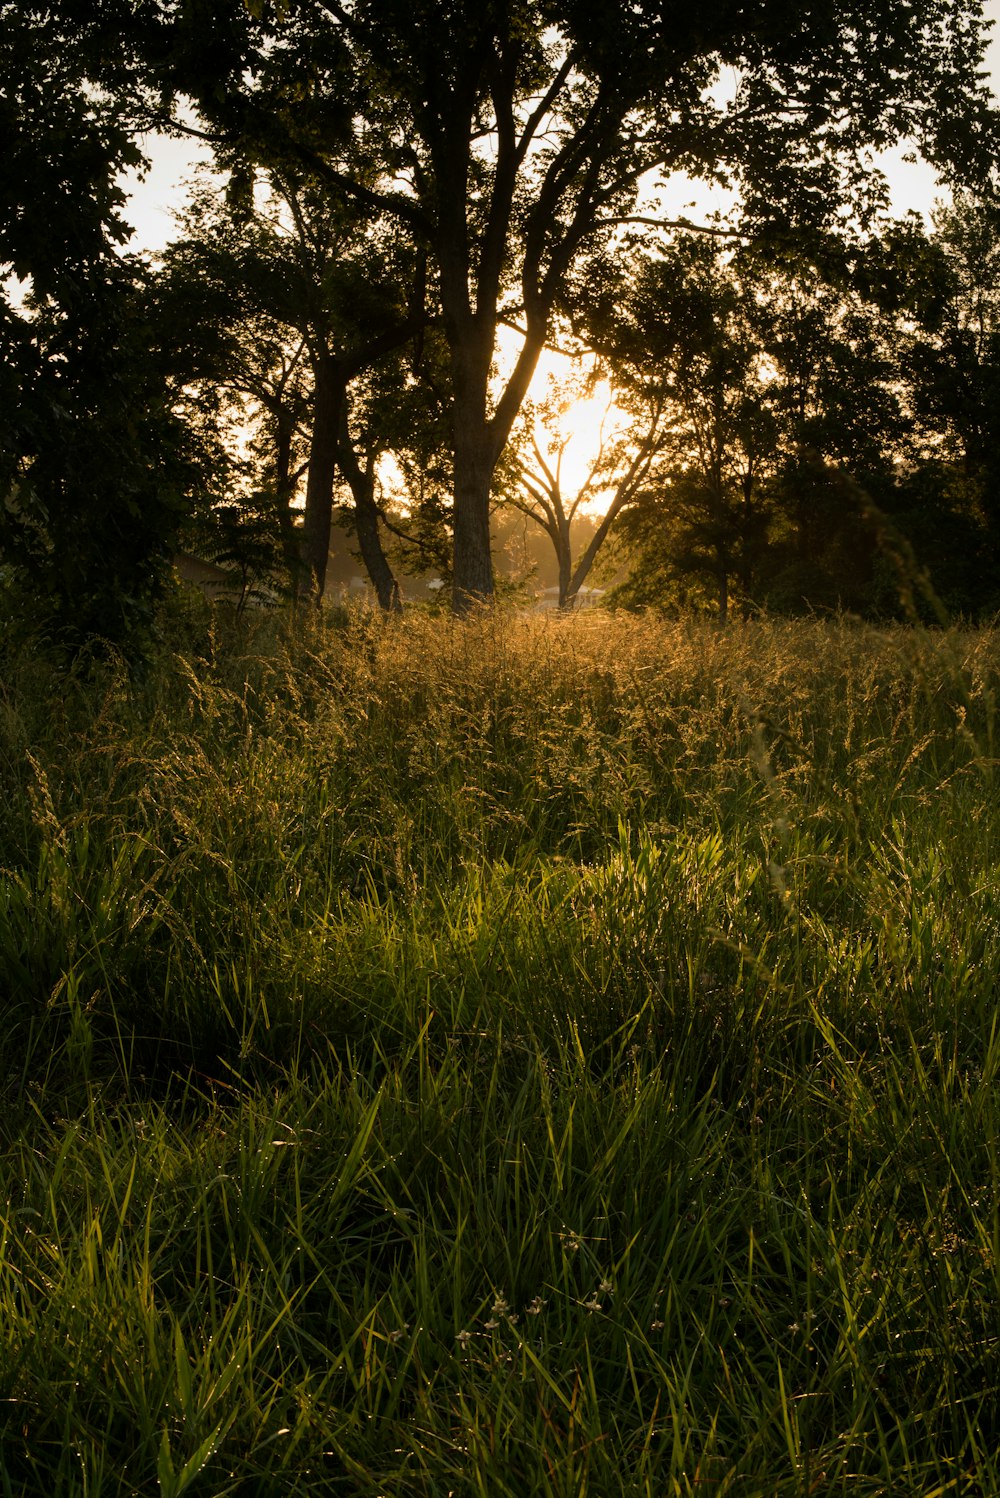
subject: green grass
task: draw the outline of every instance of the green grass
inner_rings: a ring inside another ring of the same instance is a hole
[[[139,686],[110,666],[65,679],[26,646],[3,654],[0,717],[0,1494],[531,1494],[993,1494],[1000,1491],[1000,851],[995,740],[1000,634],[761,622],[729,630],[608,617],[390,622],[356,614],[335,624],[265,619],[236,631],[174,619],[172,643]]]

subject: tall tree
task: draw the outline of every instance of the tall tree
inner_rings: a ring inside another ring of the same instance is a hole
[[[623,380],[658,397],[667,419],[655,479],[624,523],[639,564],[621,596],[636,602],[651,602],[657,590],[670,592],[682,577],[699,579],[710,588],[719,620],[725,622],[734,590],[744,606],[753,596],[766,534],[776,438],[772,384],[759,328],[761,288],[741,279],[730,257],[712,241],[687,235],[659,255],[645,257],[610,318],[598,309],[603,341]]]
[[[197,518],[200,544],[232,551],[237,540],[238,516],[249,508],[253,529],[270,524],[280,542],[283,569],[296,592],[303,572],[295,502],[307,467],[312,381],[305,337],[289,322],[287,273],[265,221],[227,206],[217,184],[201,186],[181,217],[181,235],[160,255],[154,288],[161,319],[169,330],[176,404],[196,427],[229,458],[222,510],[216,502]]]
[[[653,0],[609,0],[598,9],[575,0],[288,0],[273,14],[259,1],[249,22],[235,6],[181,6],[176,1],[153,7],[152,32],[165,32],[165,44],[145,47],[169,86],[190,92],[214,134],[261,157],[305,161],[329,192],[365,211],[390,215],[426,241],[436,259],[453,386],[454,480],[454,605],[459,611],[493,594],[489,525],[491,481],[548,335],[550,320],[578,259],[634,212],[639,183],[656,168],[731,180],[742,189],[751,218],[773,222],[827,221],[880,195],[865,151],[912,136],[935,162],[960,170],[988,151],[985,94],[978,82],[985,41],[979,0],[822,0],[806,7],[793,0],[682,9]],[[517,315],[523,343],[510,375],[498,385],[493,378],[499,321]]]
[[[75,645],[97,634],[129,648],[142,637],[154,601],[169,572],[171,546],[199,476],[196,449],[172,410],[146,271],[138,261],[117,253],[129,232],[122,218],[121,170],[140,163],[124,101],[101,91],[92,81],[101,64],[91,40],[59,6],[0,3],[0,126],[6,151],[0,189],[0,278],[12,271],[22,284],[22,302],[0,301],[0,553],[30,585],[35,608],[61,636]]]
[[[860,245],[816,243],[814,256],[759,247],[722,252],[716,244],[689,238],[647,262],[611,318],[607,344],[660,378],[673,418],[656,485],[625,524],[639,564],[622,595],[639,602],[668,591],[684,575],[710,580],[718,616],[724,620],[731,601],[789,609],[840,606],[864,610],[876,605],[876,538],[859,496],[891,508],[898,472],[910,448],[910,422],[904,407],[900,328],[863,290],[856,263],[865,258]]]
[[[850,265],[826,265],[798,254],[785,257],[776,267],[750,267],[759,276],[756,327],[773,374],[769,396],[779,431],[779,451],[773,501],[778,518],[770,554],[769,601],[784,608],[845,607],[863,611],[872,605],[876,554],[874,531],[857,503],[861,492],[881,506],[891,505],[898,467],[907,452],[909,423],[903,406],[899,356],[900,330],[867,295],[860,295]],[[838,474],[849,473],[853,482],[845,486]]]

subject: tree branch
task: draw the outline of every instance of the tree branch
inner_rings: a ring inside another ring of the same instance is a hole
[[[516,148],[516,164],[519,169],[542,121],[549,112],[564,84],[575,66],[576,54],[571,51],[565,59],[539,103],[526,121]]]
[[[593,229],[631,225],[669,229],[676,229],[713,236],[732,238],[748,238],[746,231],[715,226],[698,224],[686,218],[664,219],[638,215],[625,215],[621,216],[595,219],[592,225]]]

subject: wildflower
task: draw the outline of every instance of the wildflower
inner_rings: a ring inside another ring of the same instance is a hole
[[[471,1339],[472,1334],[468,1329],[464,1329],[457,1334],[456,1339],[462,1348],[465,1349]]]
[[[663,1320],[654,1320],[650,1326],[650,1331],[658,1331],[663,1330],[665,1324]]]
[[[604,1295],[605,1294],[613,1294],[613,1286],[611,1281],[604,1279],[599,1284],[597,1293]]]
[[[395,1344],[401,1341],[409,1331],[409,1324],[405,1323],[401,1328],[391,1331],[388,1335],[388,1339],[390,1343]]]
[[[485,1329],[489,1331],[495,1330],[499,1326],[499,1322],[495,1318],[491,1318],[484,1323]]]
[[[493,1315],[500,1316],[506,1313],[508,1309],[508,1304],[503,1295],[498,1295],[492,1308]]]
[[[526,1314],[534,1316],[539,1315],[547,1302],[537,1294],[532,1302],[526,1307]]]

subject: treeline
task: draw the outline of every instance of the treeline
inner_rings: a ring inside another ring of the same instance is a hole
[[[459,611],[494,596],[493,541],[515,512],[548,539],[562,604],[598,577],[614,577],[617,601],[670,608],[898,611],[901,581],[915,606],[982,615],[997,609],[997,215],[991,190],[997,123],[981,75],[986,27],[974,0],[923,0],[910,14],[889,3],[764,4],[685,19],[652,2],[590,6],[443,0],[298,0],[281,6],[110,0],[87,6],[0,2],[0,122],[10,143],[0,201],[0,264],[15,275],[0,306],[0,562],[5,580],[60,637],[141,642],[178,547],[226,562],[244,582],[303,599],[323,594],[333,522],[345,523],[383,609],[400,608],[407,572],[436,573]],[[217,170],[200,182],[166,252],[152,261],[120,252],[129,237],[119,180],[152,129],[209,140]],[[957,192],[928,232],[916,218],[893,224],[871,152],[901,138],[914,142]],[[657,208],[653,181],[679,171],[736,187],[740,214],[727,224],[669,220]],[[573,485],[561,460],[574,399],[606,380],[617,413],[587,475]],[[528,396],[542,353],[568,349],[573,373],[548,402]]]
[[[837,608],[882,617],[900,612],[988,615],[1000,607],[1000,223],[995,207],[960,195],[950,207],[939,207],[929,233],[915,214],[851,245],[827,243],[810,256],[793,249],[773,256],[752,245],[733,250],[690,238],[643,262],[614,322],[616,376],[650,408],[663,402],[662,430],[645,485],[620,517],[617,544],[629,576],[616,592],[623,601],[653,605],[665,601],[713,607],[724,617],[730,604],[786,612]],[[658,361],[648,346],[650,326],[663,349]]]

